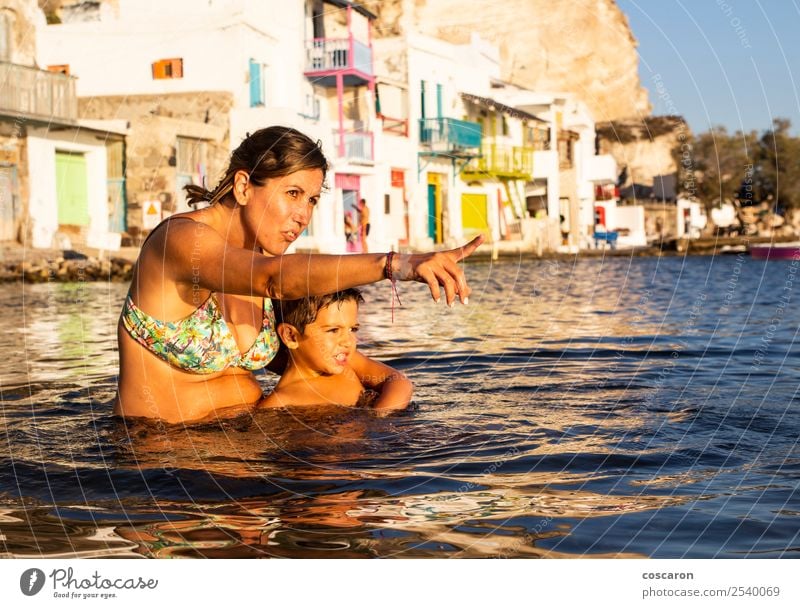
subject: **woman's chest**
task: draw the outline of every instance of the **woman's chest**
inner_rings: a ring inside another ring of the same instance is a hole
[[[253,345],[264,327],[264,299],[259,297],[251,297],[222,294],[215,294],[220,318],[222,319],[241,353],[246,353]]]

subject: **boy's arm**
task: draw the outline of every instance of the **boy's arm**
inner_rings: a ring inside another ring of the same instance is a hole
[[[369,358],[357,351],[351,356],[350,365],[356,373],[364,386],[379,392],[379,396],[375,403],[375,409],[385,411],[406,409],[411,399],[413,391],[413,384],[400,372],[384,364]]]

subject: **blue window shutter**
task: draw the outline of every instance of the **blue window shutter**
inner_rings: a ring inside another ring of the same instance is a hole
[[[250,107],[264,106],[262,78],[262,65],[250,59],[249,69],[250,77]]]
[[[437,118],[443,118],[443,86],[437,83],[436,88],[437,99],[436,97],[437,105]]]

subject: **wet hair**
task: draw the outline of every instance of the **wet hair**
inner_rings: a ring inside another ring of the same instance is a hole
[[[279,323],[286,323],[292,325],[302,334],[307,326],[315,321],[319,312],[335,303],[340,304],[351,300],[358,304],[365,301],[359,289],[349,288],[335,293],[318,296],[312,296],[295,300],[283,300],[279,302]]]
[[[257,186],[263,186],[269,179],[283,177],[301,170],[321,169],[324,177],[329,167],[319,143],[314,141],[296,129],[280,126],[271,126],[249,134],[233,152],[227,170],[215,188],[210,191],[202,186],[192,184],[185,186],[188,204],[192,205],[202,202],[213,204],[232,194],[235,174],[239,171],[247,171],[250,181]]]

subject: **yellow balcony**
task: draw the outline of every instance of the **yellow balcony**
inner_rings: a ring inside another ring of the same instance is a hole
[[[484,144],[481,148],[481,156],[471,160],[462,172],[462,178],[468,180],[507,179],[533,181],[533,166],[534,147],[508,146],[497,144]]]

